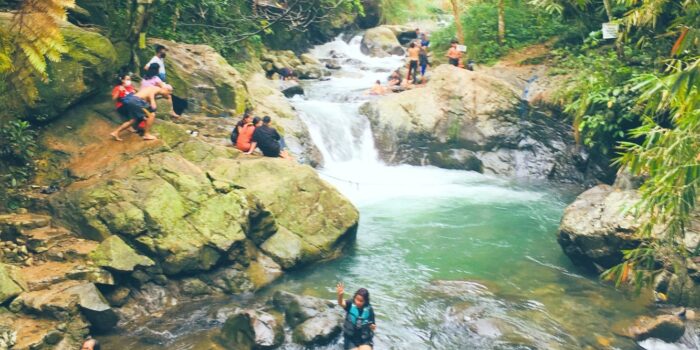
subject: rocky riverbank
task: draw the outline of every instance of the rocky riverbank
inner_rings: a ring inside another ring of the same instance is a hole
[[[159,120],[153,128],[160,140],[145,143],[135,134],[118,143],[108,138],[119,121],[104,85],[119,61],[111,42],[98,34],[65,23],[63,30],[69,43],[77,48],[51,68],[58,74],[70,74],[77,83],[63,86],[60,80],[51,80],[52,88],[41,89],[37,113],[46,105],[50,124],[40,135],[42,150],[38,163],[37,187],[52,185],[59,191],[48,195],[35,190],[26,191],[24,205],[34,211],[0,216],[0,314],[0,340],[3,346],[15,349],[78,348],[85,334],[103,332],[143,317],[149,317],[184,301],[206,295],[247,293],[261,289],[288,271],[308,264],[337,257],[354,240],[358,219],[358,210],[307,166],[278,159],[245,156],[225,144],[236,117],[245,107],[273,117],[294,152],[306,163],[320,163],[308,141],[308,131],[276,86],[257,72],[245,78],[209,47],[154,40],[150,42],[169,46],[168,76],[179,96],[190,101],[191,113],[174,121]],[[187,130],[199,130],[199,137],[193,137]],[[102,55],[85,56],[94,50]]]

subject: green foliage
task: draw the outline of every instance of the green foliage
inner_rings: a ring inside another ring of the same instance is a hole
[[[506,2],[505,16],[506,30],[505,44],[500,47],[497,42],[497,14],[498,10],[496,4],[492,2],[482,3],[470,6],[461,17],[465,31],[464,35],[465,44],[468,48],[467,54],[470,59],[485,63],[494,61],[512,49],[523,47],[530,44],[544,41],[562,32],[566,27],[558,16],[535,10],[526,3],[520,1]],[[448,49],[450,41],[455,38],[455,26],[451,25],[434,33],[431,37],[431,44],[435,52],[443,52]]]
[[[36,133],[28,122],[19,120],[13,120],[0,125],[0,170],[0,187],[5,188],[15,188],[23,184],[32,177],[34,168],[32,164],[36,149]]]
[[[444,10],[440,6],[441,2],[437,0],[381,0],[380,4],[382,15],[382,22],[388,24],[404,24],[410,21],[428,19],[444,14]]]

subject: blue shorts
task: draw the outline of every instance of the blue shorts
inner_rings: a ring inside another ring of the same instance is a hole
[[[158,75],[161,80],[161,81],[166,82],[166,73],[159,73]]]

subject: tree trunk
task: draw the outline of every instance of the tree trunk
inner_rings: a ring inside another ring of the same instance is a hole
[[[620,60],[624,59],[624,49],[622,43],[622,37],[621,33],[618,33],[618,37],[614,40],[616,40],[615,45],[617,56]],[[610,0],[603,0],[604,6],[606,13],[609,22],[613,22],[614,20],[611,3],[610,4]]]
[[[505,6],[504,1],[506,0],[498,0],[498,36],[497,40],[499,45],[503,46],[505,42]]]
[[[452,7],[456,30],[457,39],[460,44],[464,44],[464,37],[462,25],[460,18],[460,11],[459,4],[458,0],[450,0]]]
[[[146,29],[150,13],[149,10],[153,0],[134,0],[134,10],[132,15],[128,39],[131,50],[131,66],[139,72],[140,66],[140,61],[138,57],[137,50],[141,33]]]

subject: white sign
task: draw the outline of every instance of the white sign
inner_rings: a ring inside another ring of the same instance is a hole
[[[619,25],[616,23],[611,23],[607,22],[609,23],[603,23],[602,26],[602,31],[603,39],[613,39],[617,38],[619,29]]]
[[[465,45],[456,45],[457,50],[461,52],[466,52],[467,50],[467,46]]]

